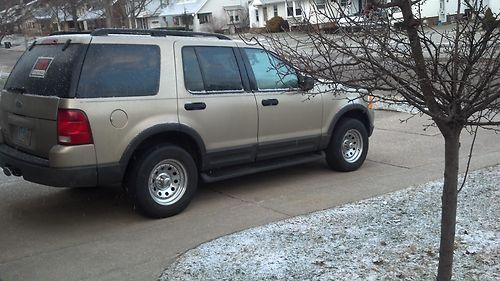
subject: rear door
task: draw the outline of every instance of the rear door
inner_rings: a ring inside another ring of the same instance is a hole
[[[257,140],[257,128],[258,118],[255,97],[249,88],[248,77],[244,68],[241,56],[232,41],[218,42],[217,46],[206,46],[202,42],[196,43],[185,40],[176,43],[175,48],[178,73],[178,99],[179,119],[180,123],[192,128],[200,135],[206,147],[207,153],[205,168],[214,168],[251,162],[255,160]]]
[[[57,144],[57,113],[60,99],[74,97],[75,89],[85,52],[90,40],[90,36],[77,38],[60,36],[45,39],[31,46],[21,57],[12,71],[2,91],[0,103],[0,121],[1,133],[6,144],[19,150],[44,158],[48,158],[50,149]]]

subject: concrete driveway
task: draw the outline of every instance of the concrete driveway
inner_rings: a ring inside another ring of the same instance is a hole
[[[408,116],[402,113],[378,111],[376,129],[372,138],[368,160],[359,171],[348,173],[338,173],[328,170],[325,164],[320,162],[253,175],[218,183],[201,186],[192,204],[181,215],[161,220],[151,220],[143,218],[133,211],[129,202],[119,189],[60,189],[31,184],[16,178],[0,176],[0,279],[4,280],[154,280],[177,255],[201,243],[232,232],[293,216],[332,207],[432,180],[442,176],[443,154],[442,140],[436,129],[422,130],[422,124],[428,123],[425,118],[415,118],[402,125],[399,120]],[[477,168],[500,163],[500,136],[490,131],[481,131],[477,140],[472,167]],[[462,164],[465,162],[471,137],[463,134]]]
[[[328,170],[323,162],[313,163],[201,186],[191,205],[181,215],[161,220],[145,219],[132,210],[130,203],[120,189],[59,189],[28,183],[18,178],[0,176],[0,280],[154,280],[158,278],[165,266],[172,262],[179,254],[201,243],[236,231],[301,214],[332,207],[389,192],[442,177],[444,151],[442,138],[434,127],[423,132],[423,125],[429,123],[426,118],[414,118],[402,125],[399,120],[407,118],[408,114],[383,111],[377,111],[376,129],[372,137],[367,161],[359,171],[348,173],[339,173]],[[484,130],[478,134],[472,165],[473,169],[500,163],[500,135]],[[464,168],[471,137],[464,132],[462,146],[462,168]]]

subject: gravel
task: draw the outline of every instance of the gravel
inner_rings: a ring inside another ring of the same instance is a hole
[[[440,226],[440,198],[442,181],[436,181],[393,193],[332,209],[317,212],[254,228],[230,235],[205,243],[181,256],[164,271],[159,280],[400,280],[434,280],[437,268]],[[459,196],[459,203],[454,270],[454,280],[500,280],[500,193],[500,165],[473,172]]]

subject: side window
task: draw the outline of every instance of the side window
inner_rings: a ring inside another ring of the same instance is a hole
[[[185,86],[187,90],[194,92],[204,92],[204,84],[198,61],[194,47],[184,47],[182,50],[183,67]]]
[[[230,47],[184,47],[182,52],[185,84],[188,91],[199,92],[203,90],[207,92],[216,91],[242,91],[243,87],[239,69],[233,49]]]
[[[99,44],[92,44],[89,48],[83,66],[76,96],[84,98],[142,96],[156,95],[159,89],[160,69],[160,50],[158,46],[150,45]]]
[[[260,49],[244,48],[245,51],[248,58],[257,83],[258,90],[283,90],[287,89],[298,88],[298,78],[295,70],[280,60],[270,53],[269,53],[264,50]]]

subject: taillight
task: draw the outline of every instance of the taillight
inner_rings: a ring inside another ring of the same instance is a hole
[[[58,112],[57,128],[58,134],[58,143],[62,145],[78,145],[89,144],[93,143],[91,130],[89,122],[87,116],[83,112],[79,110],[67,109],[59,109]]]

